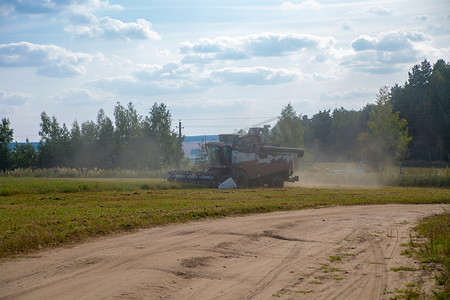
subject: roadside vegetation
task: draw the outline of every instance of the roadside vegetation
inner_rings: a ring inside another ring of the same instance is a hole
[[[0,257],[8,257],[44,248],[64,245],[115,232],[129,231],[172,223],[177,223],[206,218],[214,218],[235,215],[304,209],[341,205],[359,205],[401,203],[415,204],[422,203],[450,203],[450,190],[445,188],[387,187],[340,187],[318,188],[290,187],[279,189],[264,188],[254,189],[226,190],[206,189],[197,185],[188,185],[176,183],[169,183],[161,179],[122,179],[50,178],[0,177]]]
[[[91,169],[83,168],[63,168],[57,167],[55,168],[36,169],[28,168],[19,168],[11,170],[0,171],[0,177],[25,177],[48,178],[164,178],[168,175],[166,170],[138,170],[118,169],[114,170],[108,169],[101,169],[95,168]]]
[[[437,288],[431,291],[436,299],[450,299],[450,212],[445,213],[423,218],[413,229],[413,234],[407,249],[403,253],[414,257],[420,260],[423,268],[428,270],[433,274]],[[411,297],[411,291],[417,291],[417,289],[406,289],[403,295],[409,295],[411,299],[419,299],[420,293],[416,293],[416,297]]]

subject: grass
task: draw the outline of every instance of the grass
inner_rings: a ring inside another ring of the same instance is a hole
[[[123,191],[144,190],[153,190],[176,189],[191,187],[199,187],[198,185],[190,184],[170,183],[163,179],[145,179],[115,178],[106,179],[98,178],[94,179],[80,178],[45,178],[23,177],[0,177],[0,196],[8,196],[30,194],[49,194],[68,193],[93,192]]]
[[[307,294],[314,293],[314,290],[309,290],[305,291],[301,290],[298,290],[294,291],[295,293],[302,294]]]
[[[394,268],[394,267],[390,269],[394,272],[405,271],[417,271],[417,269],[409,267],[400,267]]]
[[[122,170],[96,169],[98,168],[90,169],[77,169],[73,168],[57,167],[58,168],[35,169],[27,168],[23,169],[19,168],[14,170],[0,171],[0,177],[26,177],[49,178],[165,178],[167,175],[167,171],[163,170],[142,170],[138,171],[132,170]]]
[[[343,259],[339,256],[329,256],[329,260],[332,262],[336,261],[340,261]]]
[[[171,223],[177,223],[204,218],[210,218],[285,210],[293,210],[340,205],[356,205],[402,203],[450,203],[450,190],[439,188],[384,187],[374,188],[306,188],[295,187],[278,189],[267,188],[232,190],[224,190],[208,189],[194,185],[184,185],[176,183],[169,183],[160,179],[104,179],[58,178],[0,177],[0,257],[8,257],[47,247],[52,247],[80,241],[114,232],[128,231]]]
[[[416,226],[414,228],[416,235],[410,242],[410,246],[412,254],[420,258],[423,264],[428,265],[428,269],[435,270],[435,275],[436,283],[443,288],[442,290],[433,292],[437,299],[450,299],[450,213],[447,212],[442,214],[432,216],[425,218]]]
[[[327,273],[342,272],[346,272],[343,269],[329,266],[329,264],[325,263],[321,263],[321,269],[323,273]]]
[[[419,287],[415,288],[410,288],[402,290],[396,290],[396,293],[401,294],[394,297],[395,298],[389,298],[394,300],[401,299],[408,300],[419,299],[423,299],[422,296],[423,292],[421,288]]]

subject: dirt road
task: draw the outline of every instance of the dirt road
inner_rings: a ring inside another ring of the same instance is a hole
[[[100,239],[68,248],[53,249],[29,257],[11,260],[0,264],[0,299],[227,299],[388,299],[396,295],[395,289],[404,289],[407,283],[418,283],[425,288],[434,282],[419,271],[392,271],[391,268],[405,267],[417,269],[417,264],[412,260],[400,254],[404,248],[400,244],[409,242],[409,233],[416,220],[424,216],[450,209],[450,205],[380,205],[369,206],[337,207],[227,218],[142,230],[135,233]]]

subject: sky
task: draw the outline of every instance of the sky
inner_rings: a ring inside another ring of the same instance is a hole
[[[275,123],[283,108],[290,103],[298,114],[311,116],[322,110],[341,108],[359,110],[369,103],[374,103],[379,89],[385,85],[404,84],[412,67],[425,59],[434,64],[438,58],[450,62],[450,6],[448,0],[345,1],[319,0],[238,0],[163,0],[141,1],[69,0],[0,0],[0,118],[8,118],[16,141],[39,141],[40,115],[43,111],[71,129],[73,122],[95,121],[100,108],[114,121],[113,109],[119,101],[124,106],[132,102],[140,115],[147,116],[154,103],[164,103],[172,116],[174,131],[180,119],[185,136],[231,133],[254,126]]]

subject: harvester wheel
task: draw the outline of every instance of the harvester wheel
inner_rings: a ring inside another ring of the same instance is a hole
[[[274,188],[283,188],[284,184],[284,181],[282,177],[277,175],[272,178],[271,184],[270,186]]]
[[[249,180],[247,173],[244,170],[240,169],[239,169],[235,177],[235,182],[238,188],[245,188],[248,186]]]

